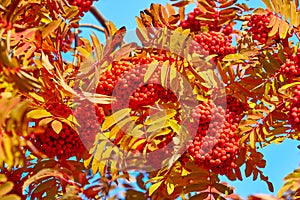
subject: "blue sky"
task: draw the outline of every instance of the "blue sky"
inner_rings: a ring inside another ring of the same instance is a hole
[[[269,180],[274,183],[275,194],[281,186],[283,177],[290,172],[299,166],[300,159],[300,153],[297,147],[300,142],[288,140],[279,145],[271,145],[266,147],[262,151],[267,161],[267,167],[264,169],[265,175],[269,176]],[[107,19],[114,22],[117,27],[126,26],[127,30],[134,30],[136,26],[135,21],[135,16],[139,15],[139,11],[149,7],[151,3],[158,3],[165,4],[170,1],[164,0],[159,1],[155,0],[100,0],[94,4]],[[236,193],[240,194],[243,198],[251,194],[260,193],[270,193],[268,190],[267,185],[259,180],[255,181],[252,181],[252,176],[241,181],[229,182],[231,186],[236,187]],[[265,6],[262,2],[257,0],[245,1],[240,0],[240,3],[245,3],[251,7]],[[99,24],[90,13],[85,15],[82,23]],[[90,29],[85,28],[83,34],[86,36],[92,33]],[[226,178],[222,178],[223,182],[227,180]]]

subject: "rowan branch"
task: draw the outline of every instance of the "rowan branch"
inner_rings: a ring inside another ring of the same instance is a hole
[[[96,25],[90,24],[80,24],[79,27],[88,28],[92,28],[99,31],[104,33],[105,31],[105,29]]]
[[[91,6],[90,9],[90,11],[95,17],[98,21],[104,28],[104,31],[105,29],[108,33],[108,28],[106,23],[107,21],[103,15],[101,13],[95,6]]]

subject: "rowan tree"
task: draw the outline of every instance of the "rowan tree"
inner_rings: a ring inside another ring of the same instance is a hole
[[[1,199],[195,199],[241,199],[230,185],[219,180],[222,175],[231,180],[242,180],[242,174],[265,182],[270,191],[274,191],[273,185],[263,170],[267,164],[261,151],[266,146],[280,143],[287,139],[300,140],[300,54],[299,50],[300,12],[298,0],[262,0],[267,8],[252,8],[235,0],[172,0],[166,5],[154,4],[137,14],[136,20],[137,28],[133,32],[123,27],[116,27],[113,22],[106,20],[93,4],[93,0],[33,1],[21,0],[9,1],[5,0],[0,3],[0,193]],[[282,187],[277,194],[277,198],[290,199],[300,199],[300,168],[286,176]],[[89,11],[99,20],[100,25],[82,25],[82,17]],[[85,38],[79,34],[84,26],[105,35],[105,40],[100,40],[97,33]],[[250,196],[249,199],[273,199],[268,196]],[[124,39],[126,35],[136,35],[132,42]],[[114,194],[122,189],[123,194]],[[194,9],[186,13],[187,7]]]

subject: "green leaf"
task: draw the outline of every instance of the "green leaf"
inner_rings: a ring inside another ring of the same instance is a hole
[[[126,108],[121,110],[120,110],[114,113],[105,119],[105,120],[102,125],[102,131],[104,131],[108,129],[113,125],[117,123],[124,118],[124,117],[129,116],[129,112],[132,110],[130,108]]]
[[[60,121],[54,120],[53,122],[52,120],[51,126],[54,131],[58,134],[61,132],[62,128],[62,123]]]
[[[49,117],[53,115],[49,112],[43,109],[37,109],[35,110],[30,111],[27,113],[27,117],[30,118],[35,119],[39,119]]]
[[[14,185],[12,182],[6,182],[1,185],[0,186],[0,196],[2,200],[2,196],[3,196],[7,194],[13,189]]]
[[[148,192],[149,192],[149,196],[150,196],[160,187],[163,182],[164,181],[160,181],[158,182],[153,184],[149,187]]]

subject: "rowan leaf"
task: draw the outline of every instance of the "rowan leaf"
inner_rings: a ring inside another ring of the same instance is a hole
[[[180,15],[179,14],[175,14],[168,17],[168,23],[171,24],[176,24],[180,19]]]
[[[288,23],[286,21],[282,20],[281,21],[279,27],[279,35],[281,39],[285,39],[287,35],[289,28],[290,28]]]
[[[148,190],[149,194],[150,197],[159,187],[160,187],[163,182],[164,181],[161,181],[157,182],[151,185]]]
[[[210,193],[208,192],[202,192],[200,193],[195,195],[188,199],[191,200],[195,200],[206,199]]]
[[[289,1],[290,5],[290,21],[291,25],[292,25],[296,26],[297,18],[297,11],[296,6],[294,1]]]
[[[62,18],[58,18],[58,19],[53,21],[48,24],[47,25],[46,27],[41,30],[42,33],[42,37],[43,39],[49,35],[49,34],[53,32],[59,27],[62,22]]]
[[[237,54],[232,54],[226,55],[223,59],[223,61],[228,61],[226,62],[241,60],[247,60],[249,59],[248,56],[242,54],[236,53]]]
[[[13,194],[9,194],[3,197],[1,197],[1,200],[21,200],[21,197],[17,196],[19,195]]]
[[[285,94],[287,89],[288,89],[295,86],[300,84],[300,82],[292,82],[294,83],[290,83],[285,85],[278,89],[280,90],[278,90],[281,94]]]
[[[271,37],[275,35],[278,31],[281,21],[280,19],[276,18],[275,24],[274,25],[271,30],[268,34],[269,37]]]
[[[144,81],[145,83],[150,79],[152,75],[159,65],[160,64],[156,61],[154,61],[150,63],[147,68],[146,72],[144,76]]]
[[[0,195],[1,199],[2,199],[4,195],[8,194],[13,188],[14,187],[14,183],[10,182],[6,182],[0,185]]]
[[[237,2],[237,0],[227,0],[229,1],[224,1],[224,3],[220,3],[222,4],[218,7],[222,8],[226,8],[231,6]]]
[[[263,2],[267,7],[268,8],[272,11],[274,11],[274,7],[271,1],[269,0],[262,0]]]
[[[193,2],[189,1],[190,0],[182,0],[184,1],[180,1],[176,3],[172,4],[172,6],[179,7],[183,7]]]
[[[174,192],[175,186],[173,183],[168,182],[167,184],[166,182],[167,188],[167,193],[170,195]]]
[[[223,194],[228,195],[232,194],[233,193],[233,189],[227,186],[220,183],[214,183],[213,186],[216,190]]]
[[[129,108],[125,108],[123,109],[118,111],[114,113],[106,118],[105,119],[102,125],[102,131],[104,131],[108,129],[112,126],[117,123],[124,118],[124,117],[129,116],[129,112],[132,110]]]
[[[214,192],[210,194],[214,195],[213,196],[215,200],[227,200],[225,198],[220,195],[221,194],[215,193]]]
[[[61,132],[62,128],[62,123],[60,121],[54,120],[53,122],[52,120],[51,126],[54,131],[58,134]]]
[[[144,193],[142,192],[131,189],[127,189],[129,190],[126,190],[126,200],[147,200],[147,198],[146,198]]]

